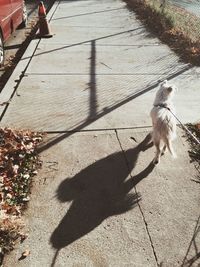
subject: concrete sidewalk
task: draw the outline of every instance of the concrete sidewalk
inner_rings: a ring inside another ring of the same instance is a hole
[[[70,1],[65,0],[56,2],[48,15],[54,36],[50,39],[33,40],[0,96],[0,103],[8,100],[13,93],[14,95],[8,107],[1,106],[1,126],[7,126],[48,132],[47,137],[40,150],[44,166],[35,179],[29,208],[26,214],[27,226],[29,230],[29,238],[6,259],[5,266],[36,267],[45,266],[115,266],[154,267],[199,266],[200,262],[199,207],[200,202],[198,185],[195,181],[197,173],[195,167],[190,162],[186,140],[179,129],[175,147],[178,157],[174,162],[168,153],[154,169],[150,163],[154,155],[154,149],[140,145],[152,128],[149,114],[159,82],[165,79],[172,80],[179,89],[175,99],[178,117],[184,122],[194,122],[200,120],[199,68],[181,63],[175,54],[155,37],[150,34],[122,0],[78,0]],[[22,261],[18,261],[24,249],[30,249],[31,255]]]

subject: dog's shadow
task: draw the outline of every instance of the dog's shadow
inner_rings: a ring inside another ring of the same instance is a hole
[[[124,156],[124,152],[120,152],[112,154],[98,161],[84,169],[72,178],[65,179],[60,185],[57,191],[57,198],[62,202],[72,201],[72,204],[66,214],[52,234],[50,241],[53,247],[58,251],[91,231],[96,227],[101,224],[104,220],[110,216],[123,213],[133,208],[141,198],[137,193],[129,193],[137,183],[148,175],[153,170],[154,166],[151,162],[141,173],[133,177],[130,177],[130,172],[135,166],[140,152],[146,150],[150,145],[146,145],[149,138],[148,135],[144,141],[134,148],[125,151],[126,158],[131,159],[131,163],[127,167],[127,161]]]

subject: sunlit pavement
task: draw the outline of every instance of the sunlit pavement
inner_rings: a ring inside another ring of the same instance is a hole
[[[199,251],[195,245],[199,239],[197,232],[199,212],[199,189],[195,181],[197,172],[188,155],[188,145],[182,131],[178,129],[178,137],[174,144],[178,157],[175,161],[167,154],[161,159],[161,163],[155,167],[150,164],[154,156],[154,148],[144,143],[139,146],[151,130],[151,123],[149,114],[158,85],[161,80],[168,79],[179,88],[175,98],[175,104],[177,108],[177,115],[184,123],[197,121],[199,117],[199,68],[181,63],[176,55],[165,45],[149,33],[124,2],[118,0],[101,1],[89,0],[63,1],[55,3],[48,16],[51,30],[54,35],[51,39],[35,39],[31,43],[7,85],[7,90],[0,95],[0,101],[7,101],[15,88],[16,91],[8,107],[1,106],[2,118],[1,125],[47,132],[46,142],[39,149],[43,162],[43,167],[35,179],[29,208],[26,214],[27,226],[30,236],[6,259],[5,266],[131,266],[160,266],[164,267],[187,266],[193,261],[197,264]],[[25,248],[29,248],[31,252],[29,257],[19,263],[18,259]]]

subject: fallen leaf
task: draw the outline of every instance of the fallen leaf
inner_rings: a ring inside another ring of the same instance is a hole
[[[30,255],[30,249],[29,251],[28,249],[24,251],[19,259],[18,258],[19,261],[24,259],[28,256]]]
[[[21,243],[28,237],[28,234],[20,233],[20,235],[21,241],[20,239]]]
[[[14,175],[15,174],[19,173],[18,172],[19,166],[18,165],[14,165],[13,168]]]

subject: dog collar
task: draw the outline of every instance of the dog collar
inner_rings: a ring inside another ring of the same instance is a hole
[[[161,103],[153,106],[156,107],[165,108],[168,109],[170,112],[170,108],[166,106],[168,105]]]

